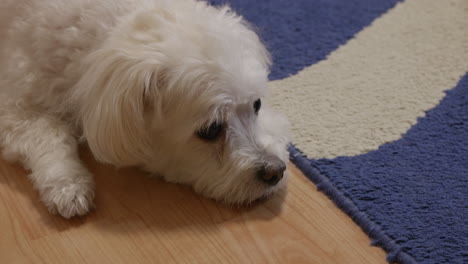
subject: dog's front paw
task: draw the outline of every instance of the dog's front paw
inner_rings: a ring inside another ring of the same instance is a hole
[[[70,183],[68,184],[55,186],[42,194],[42,198],[51,213],[55,214],[59,214],[65,218],[70,218],[74,216],[82,216],[89,212],[94,206],[93,202],[94,196],[94,185],[91,183]]]

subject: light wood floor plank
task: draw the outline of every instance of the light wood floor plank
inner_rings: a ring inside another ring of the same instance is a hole
[[[134,169],[117,170],[94,162],[88,150],[84,150],[82,156],[96,177],[97,190],[96,201],[96,210],[84,218],[67,220],[49,214],[38,198],[26,176],[27,172],[17,165],[12,165],[0,160],[0,263],[198,263],[357,263],[385,263],[385,254],[381,249],[369,246],[369,239],[364,233],[309,181],[292,165],[290,169],[291,175],[288,190],[276,195],[271,199],[247,208],[231,208],[194,194],[190,188],[166,183],[156,179],[151,179]]]

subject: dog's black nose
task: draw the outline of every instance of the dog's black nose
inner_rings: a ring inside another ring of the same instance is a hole
[[[257,172],[257,177],[262,181],[270,185],[275,185],[283,178],[285,170],[286,170],[286,165],[282,162],[275,164],[266,164],[260,167],[260,168]]]

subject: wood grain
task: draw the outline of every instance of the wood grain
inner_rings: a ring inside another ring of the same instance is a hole
[[[0,263],[213,263],[373,263],[385,263],[385,254],[381,249],[369,246],[370,242],[367,236],[306,179],[293,165],[290,169],[291,175],[288,189],[267,200],[246,208],[232,208],[201,197],[193,193],[190,188],[149,178],[135,169],[117,170],[94,162],[88,150],[84,150],[82,156],[95,176],[97,186],[96,209],[89,216],[68,220],[50,215],[38,199],[38,195],[26,177],[27,172],[17,165],[11,165],[0,159]]]

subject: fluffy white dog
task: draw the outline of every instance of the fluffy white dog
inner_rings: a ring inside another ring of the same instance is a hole
[[[269,54],[255,33],[243,19],[226,7],[216,8],[194,0],[2,0],[0,4],[0,144],[4,158],[11,160],[18,160],[32,171],[30,178],[51,212],[58,213],[67,218],[85,214],[92,208],[94,193],[93,177],[79,159],[77,148],[78,142],[87,142],[96,160],[117,166],[137,166],[172,182],[191,185],[197,192],[209,197],[229,203],[246,203],[269,195],[285,184],[287,157],[287,120],[281,115],[273,112],[263,105],[261,99],[267,95],[267,77],[270,64]]]

